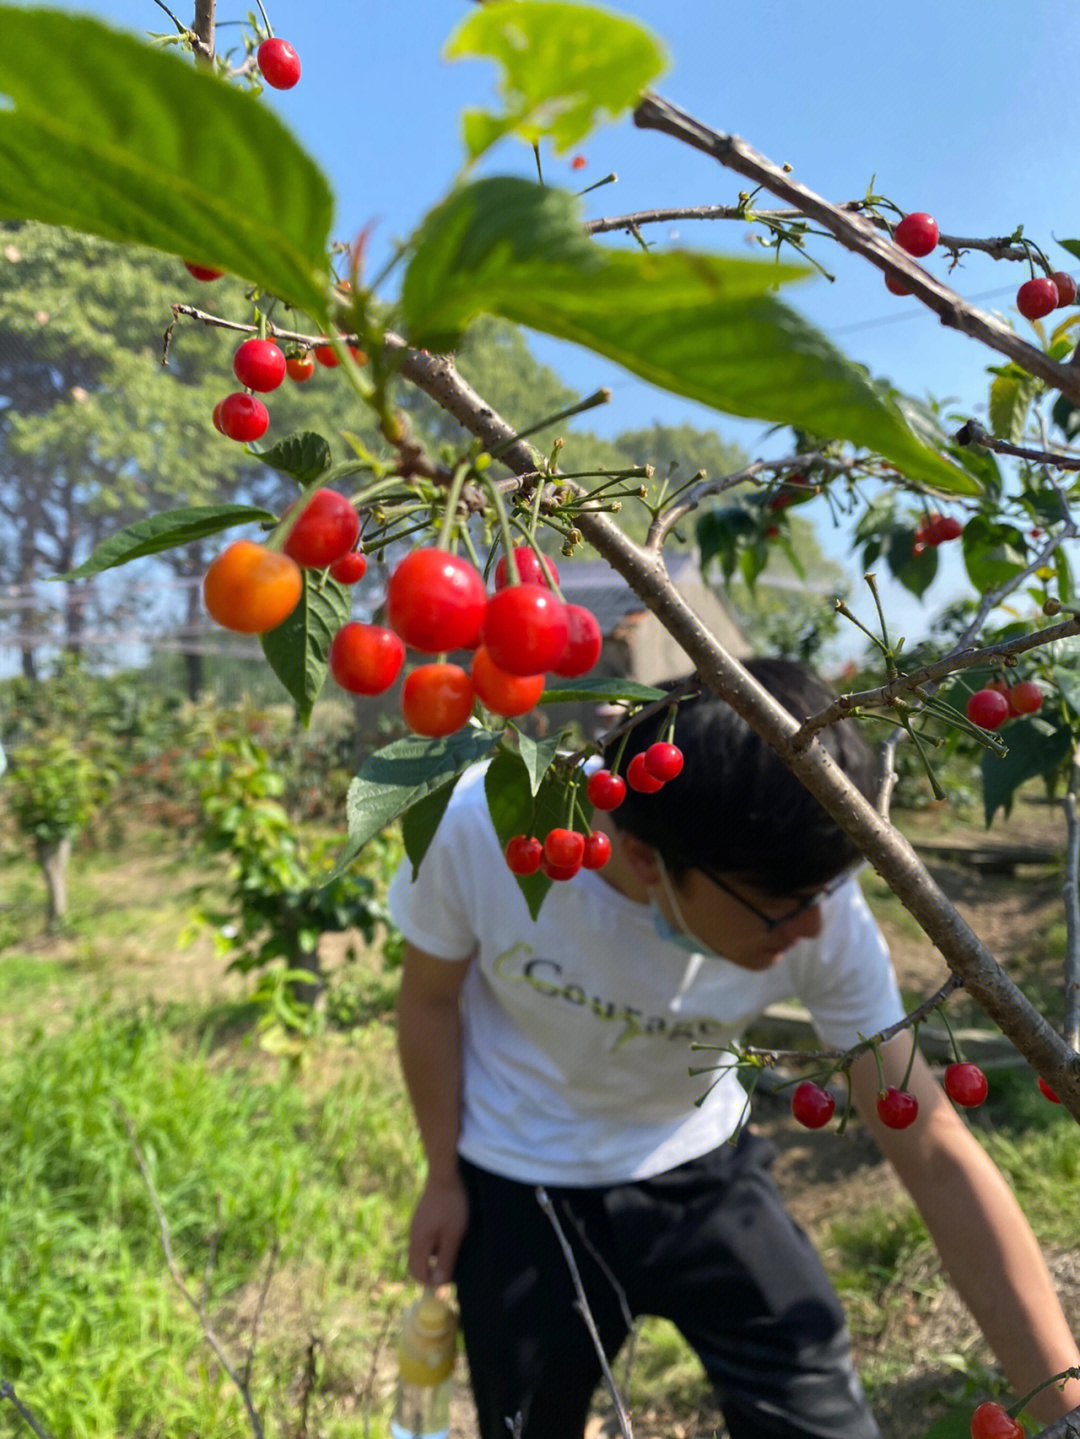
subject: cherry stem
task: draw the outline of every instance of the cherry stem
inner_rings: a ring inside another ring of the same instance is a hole
[[[437,549],[449,550],[458,523],[457,508],[461,493],[471,468],[468,463],[461,463],[454,470],[449,487],[437,542]]]
[[[520,584],[520,576],[514,552],[513,535],[510,522],[500,489],[486,469],[475,472],[475,478],[486,491],[497,516],[501,541],[506,558],[509,583]]]
[[[877,1071],[879,1093],[883,1093],[886,1088],[883,1070],[878,1046],[876,1041],[871,1047]]]
[[[523,535],[538,561],[549,586],[559,599],[565,603],[560,587],[555,578],[552,565],[550,561],[540,548],[531,529],[526,529],[521,522],[510,516],[510,524],[514,525]],[[515,569],[517,567],[515,555]]]
[[[919,1024],[918,1020],[911,1026],[911,1033],[912,1043],[908,1061],[901,1085],[902,1089],[906,1090],[912,1072],[917,1046]]]
[[[565,409],[534,422],[526,428],[517,432],[509,439],[489,450],[492,459],[498,459],[519,441],[559,422],[564,419],[570,418],[610,402],[612,395],[611,389],[604,387],[584,399]]]
[[[961,1051],[946,1013],[945,1005],[938,1012],[943,1024],[947,1031],[952,1048],[955,1060],[958,1063],[963,1062]]]
[[[1073,1366],[1062,1371],[1043,1381],[1033,1388],[1007,1410],[1011,1417],[1015,1417],[1025,1409],[1030,1400],[1052,1385],[1068,1379],[1080,1379],[1080,1366]]]

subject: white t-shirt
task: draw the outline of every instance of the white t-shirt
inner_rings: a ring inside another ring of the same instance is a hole
[[[565,1185],[609,1185],[660,1173],[714,1148],[738,1129],[747,1097],[733,1068],[693,1077],[690,1068],[732,1061],[732,1055],[689,1050],[691,1043],[728,1046],[771,1002],[796,997],[804,1001],[825,1044],[844,1048],[902,1018],[903,1010],[886,946],[854,879],[823,901],[821,935],[795,943],[772,968],[754,973],[721,959],[688,953],[657,935],[649,906],[630,900],[590,870],[550,887],[535,924],[504,857],[486,807],[482,768],[460,780],[414,883],[408,861],[396,875],[388,895],[390,911],[408,941],[436,957],[459,961],[473,956],[461,993],[463,1092],[459,1153],[485,1169],[525,1182]]]

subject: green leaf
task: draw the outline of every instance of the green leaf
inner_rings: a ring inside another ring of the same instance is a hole
[[[552,828],[563,824],[565,817],[566,794],[564,786],[555,781],[549,771],[535,796],[532,791],[529,773],[521,757],[502,748],[485,773],[485,791],[492,820],[501,845],[504,849],[510,838],[518,833],[531,834],[543,839]],[[530,876],[515,876],[534,921],[552,882],[541,872]]]
[[[462,774],[470,766],[488,758],[498,741],[497,736],[470,726],[442,739],[433,741],[417,737],[400,740],[368,756],[350,785],[346,800],[347,844],[328,878],[332,879],[343,873],[367,842],[416,803]]]
[[[296,479],[301,485],[306,486],[325,475],[332,465],[332,454],[330,446],[326,439],[318,433],[305,431],[286,436],[270,448],[259,453],[257,458],[275,470],[285,473]]]
[[[1067,727],[1056,727],[1034,715],[1011,720],[1001,735],[1008,748],[1007,754],[1002,759],[989,752],[982,757],[983,796],[986,825],[990,826],[999,807],[1008,818],[1017,789],[1028,780],[1038,776],[1048,776],[1063,766],[1071,757],[1073,746],[1072,735]]]
[[[625,700],[635,704],[651,702],[665,697],[666,691],[634,681],[613,676],[585,676],[556,687],[543,690],[539,704],[554,704],[588,702],[603,703],[613,703]]]
[[[756,530],[759,519],[742,505],[727,505],[708,511],[699,518],[696,525],[696,539],[700,554],[701,571],[705,574],[713,560],[718,561],[725,581],[729,583],[734,572],[738,553],[738,541]]]
[[[309,724],[313,706],[324,684],[328,666],[328,652],[334,637],[350,615],[352,603],[352,589],[327,577],[320,581],[319,572],[304,569],[304,587],[300,602],[282,624],[261,636],[262,648],[271,667],[296,703],[298,718],[305,727]]]
[[[449,782],[420,800],[405,812],[402,822],[402,834],[406,853],[412,865],[412,874],[414,881],[420,865],[443,817],[459,776],[455,775]]]
[[[699,401],[723,412],[801,426],[825,438],[848,440],[885,457],[904,473],[944,492],[977,494],[980,486],[972,476],[918,440],[893,397],[841,354],[825,336],[772,296],[777,286],[808,275],[806,269],[772,261],[721,257],[697,252],[624,252],[602,247],[583,233],[579,201],[569,193],[516,178],[492,177],[460,188],[430,214],[421,229],[402,286],[402,305],[412,344],[438,351],[453,347],[469,320],[485,311],[593,350],[661,388]]]
[[[963,557],[969,580],[979,593],[984,593],[1012,579],[1026,567],[1025,543],[1021,532],[1014,526],[999,523],[981,514],[972,517],[965,526],[962,538]]]
[[[276,518],[272,513],[259,507],[232,504],[228,505],[191,507],[164,512],[136,522],[115,534],[98,546],[83,564],[71,571],[50,578],[56,580],[70,580],[84,578],[153,554],[189,543],[237,526],[257,522],[273,522]]]
[[[583,140],[601,119],[601,111],[613,119],[636,104],[643,91],[668,67],[662,47],[648,30],[628,18],[582,5],[544,0],[491,0],[461,23],[444,48],[447,59],[487,55],[501,65],[500,95],[505,105],[501,116],[481,111],[466,111],[464,126],[465,144],[473,160],[512,128],[530,145],[547,136],[559,154]]]
[[[311,314],[322,324],[328,317],[327,247],[333,200],[323,175],[266,104],[187,61],[85,17],[0,5],[0,175],[0,214],[10,219],[34,219],[91,233],[119,243],[145,245],[236,274]]]
[[[928,546],[919,554],[914,554],[915,531],[909,527],[897,526],[884,535],[882,550],[892,575],[911,593],[920,598],[934,581],[938,571],[938,557],[936,547]]]
[[[1026,417],[1032,400],[1041,388],[1041,382],[1016,365],[1004,366],[995,376],[990,387],[989,414],[992,432],[996,437],[1004,439],[1011,443],[1018,443],[1024,432]]]
[[[545,775],[558,751],[561,739],[560,733],[538,741],[512,724],[511,727],[516,736],[518,753],[528,772],[531,794],[535,796]]]

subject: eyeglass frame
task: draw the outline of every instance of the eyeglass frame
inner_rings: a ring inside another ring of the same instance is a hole
[[[801,918],[815,908],[840,889],[856,872],[853,867],[844,871],[828,884],[809,896],[795,908],[782,917],[775,918],[767,915],[752,902],[738,893],[717,874],[697,866],[701,873],[726,894],[742,905],[762,923],[767,934],[772,934],[793,921]]]

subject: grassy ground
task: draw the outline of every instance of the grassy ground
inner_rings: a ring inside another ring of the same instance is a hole
[[[393,1368],[389,1341],[396,1317],[413,1292],[405,1277],[404,1238],[421,1158],[396,1067],[391,1018],[394,984],[372,955],[334,966],[329,1014],[348,1029],[326,1022],[299,1059],[265,1052],[240,979],[227,976],[208,935],[191,936],[197,887],[208,875],[166,832],[128,834],[121,851],[80,852],[73,865],[70,924],[61,936],[43,937],[39,878],[12,840],[0,840],[0,1346],[0,1374],[57,1436],[223,1436],[250,1432],[236,1390],[210,1351],[201,1323],[166,1266],[154,1196],[159,1198],[177,1268],[238,1370],[250,1365],[252,1396],[270,1435],[342,1436],[383,1432]],[[763,1100],[756,1118],[779,1142],[778,1176],[800,1220],[816,1237],[847,1304],[869,1388],[894,1439],[919,1434],[965,1390],[987,1393],[986,1355],[952,1299],[919,1223],[857,1129],[849,1139],[794,1131],[780,1102]],[[1033,1096],[1026,1075],[993,1074],[991,1102],[975,1122],[1052,1253],[1076,1266],[1075,1201],[1078,1160],[1074,1125]],[[670,1326],[646,1320],[637,1338],[627,1389],[639,1439],[684,1439],[713,1433],[719,1421],[692,1355]],[[919,944],[883,895],[881,909],[894,944]],[[26,1432],[11,1405],[0,1405],[0,1436]],[[468,1405],[456,1409],[455,1433],[469,1434]],[[918,990],[920,969],[911,957],[908,989]],[[135,1145],[145,1159],[152,1189],[140,1172]],[[594,1431],[611,1433],[600,1406]]]

